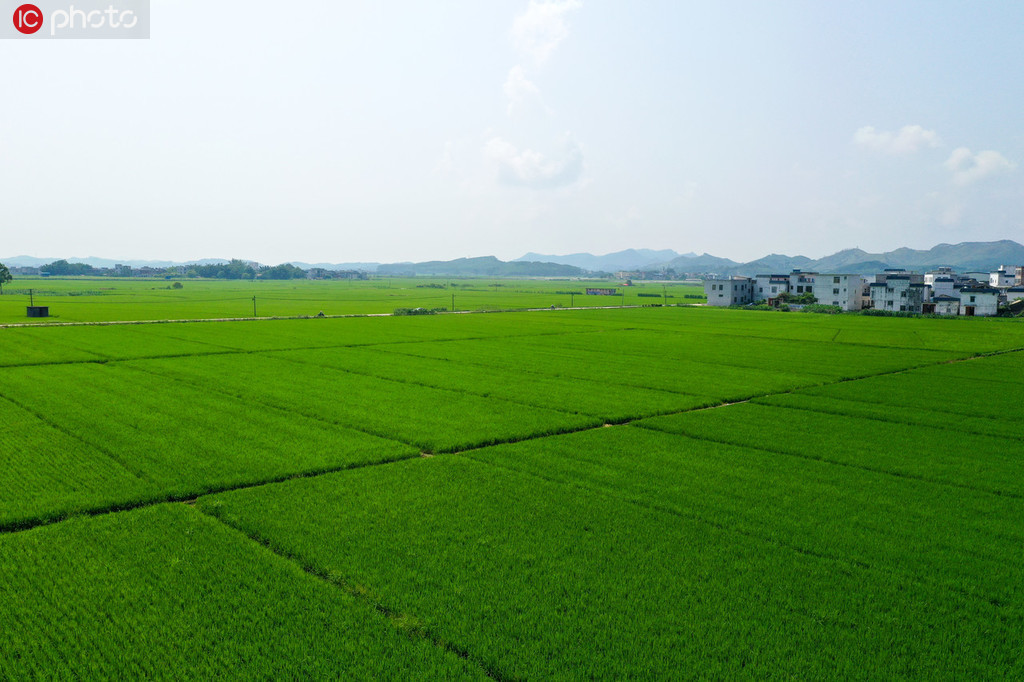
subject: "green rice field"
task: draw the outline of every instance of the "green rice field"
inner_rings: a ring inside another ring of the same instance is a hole
[[[640,282],[628,287],[606,280],[372,278],[368,280],[230,280],[76,277],[58,278],[18,277],[0,294],[0,324],[16,323],[210,319],[334,315],[390,314],[397,308],[417,308],[474,311],[519,310],[533,308],[703,303],[705,299],[701,284]],[[50,307],[50,318],[26,318],[25,307],[31,304]],[[586,288],[614,288],[617,295],[585,295]]]
[[[455,296],[473,310],[548,308],[492,314],[218,321],[159,324],[0,327],[0,679],[557,679],[1024,679],[1024,323],[1011,319],[918,319],[773,313],[670,306],[572,310],[554,294],[580,282],[459,282]],[[444,307],[452,289],[415,288],[422,281],[190,283],[175,292],[156,282],[45,281],[58,322],[245,317],[246,298],[266,296],[267,315],[386,313],[397,307]],[[6,291],[0,299],[0,322],[23,322],[24,303]]]

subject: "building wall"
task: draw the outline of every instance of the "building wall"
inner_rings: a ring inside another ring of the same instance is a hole
[[[956,295],[954,278],[948,277],[936,277],[932,283],[932,297],[943,296],[954,296]]]
[[[998,311],[998,292],[994,291],[981,291],[965,289],[961,292],[960,307],[960,315],[968,315],[968,308],[973,307],[975,316],[995,316]]]
[[[728,279],[709,279],[704,282],[705,293],[709,305],[717,306],[744,305],[753,302],[754,280],[743,277]]]
[[[754,300],[770,300],[776,298],[781,294],[789,291],[789,280],[788,276],[782,275],[758,275],[754,278],[753,289],[753,296]]]
[[[859,275],[839,274],[819,274],[815,276],[815,290],[814,294],[818,299],[819,303],[827,305],[836,305],[847,311],[854,311],[862,309],[863,305],[862,292],[865,279]]]
[[[817,273],[792,272],[789,276],[789,292],[794,295],[798,296],[805,293],[810,293],[817,297],[816,284]]]
[[[879,310],[885,310],[893,312],[906,312],[921,313],[924,296],[924,284],[912,283],[908,276],[888,276],[885,281],[873,283],[870,289],[870,294],[872,307]]]
[[[948,315],[955,316],[959,314],[959,310],[960,304],[958,299],[952,300],[935,301],[935,314],[942,315]]]
[[[1013,273],[1003,270],[990,273],[989,278],[989,284],[994,287],[1012,287],[1016,282],[1015,269]]]
[[[1024,298],[1024,287],[1015,287],[1008,289],[1006,293],[1007,301],[1009,303],[1019,298]]]

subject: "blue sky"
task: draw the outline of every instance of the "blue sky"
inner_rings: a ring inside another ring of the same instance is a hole
[[[218,3],[153,0],[150,41],[0,41],[0,80],[0,255],[160,258],[243,257],[267,263],[426,260],[482,255],[514,258],[526,253],[608,252],[626,248],[670,248],[748,260],[773,252],[818,257],[853,245],[871,251],[1007,238],[1024,242],[1024,133],[1020,120],[1024,59],[1019,48],[1024,3],[908,2],[600,2],[596,0],[397,2]]]

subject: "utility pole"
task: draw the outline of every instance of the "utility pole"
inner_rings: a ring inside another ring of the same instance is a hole
[[[257,317],[256,298],[255,294],[252,299],[253,301],[253,318]]]
[[[33,294],[33,290],[31,289],[29,289],[30,297],[30,306],[34,306]]]
[[[455,295],[453,292],[451,295],[451,308],[452,312],[455,312]]]
[[[574,307],[574,292],[570,292],[570,307]]]
[[[663,284],[663,305],[667,306],[667,285]]]

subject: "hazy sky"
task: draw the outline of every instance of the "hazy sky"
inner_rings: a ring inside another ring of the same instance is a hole
[[[0,40],[0,255],[160,258],[243,257],[266,263],[423,260],[488,255],[509,259],[526,253],[608,252],[631,247],[670,248],[748,260],[773,252],[818,257],[853,245],[871,251],[973,240],[1024,239],[1024,49],[1024,2],[904,1],[713,2],[577,0],[217,2],[154,0],[149,41]]]

